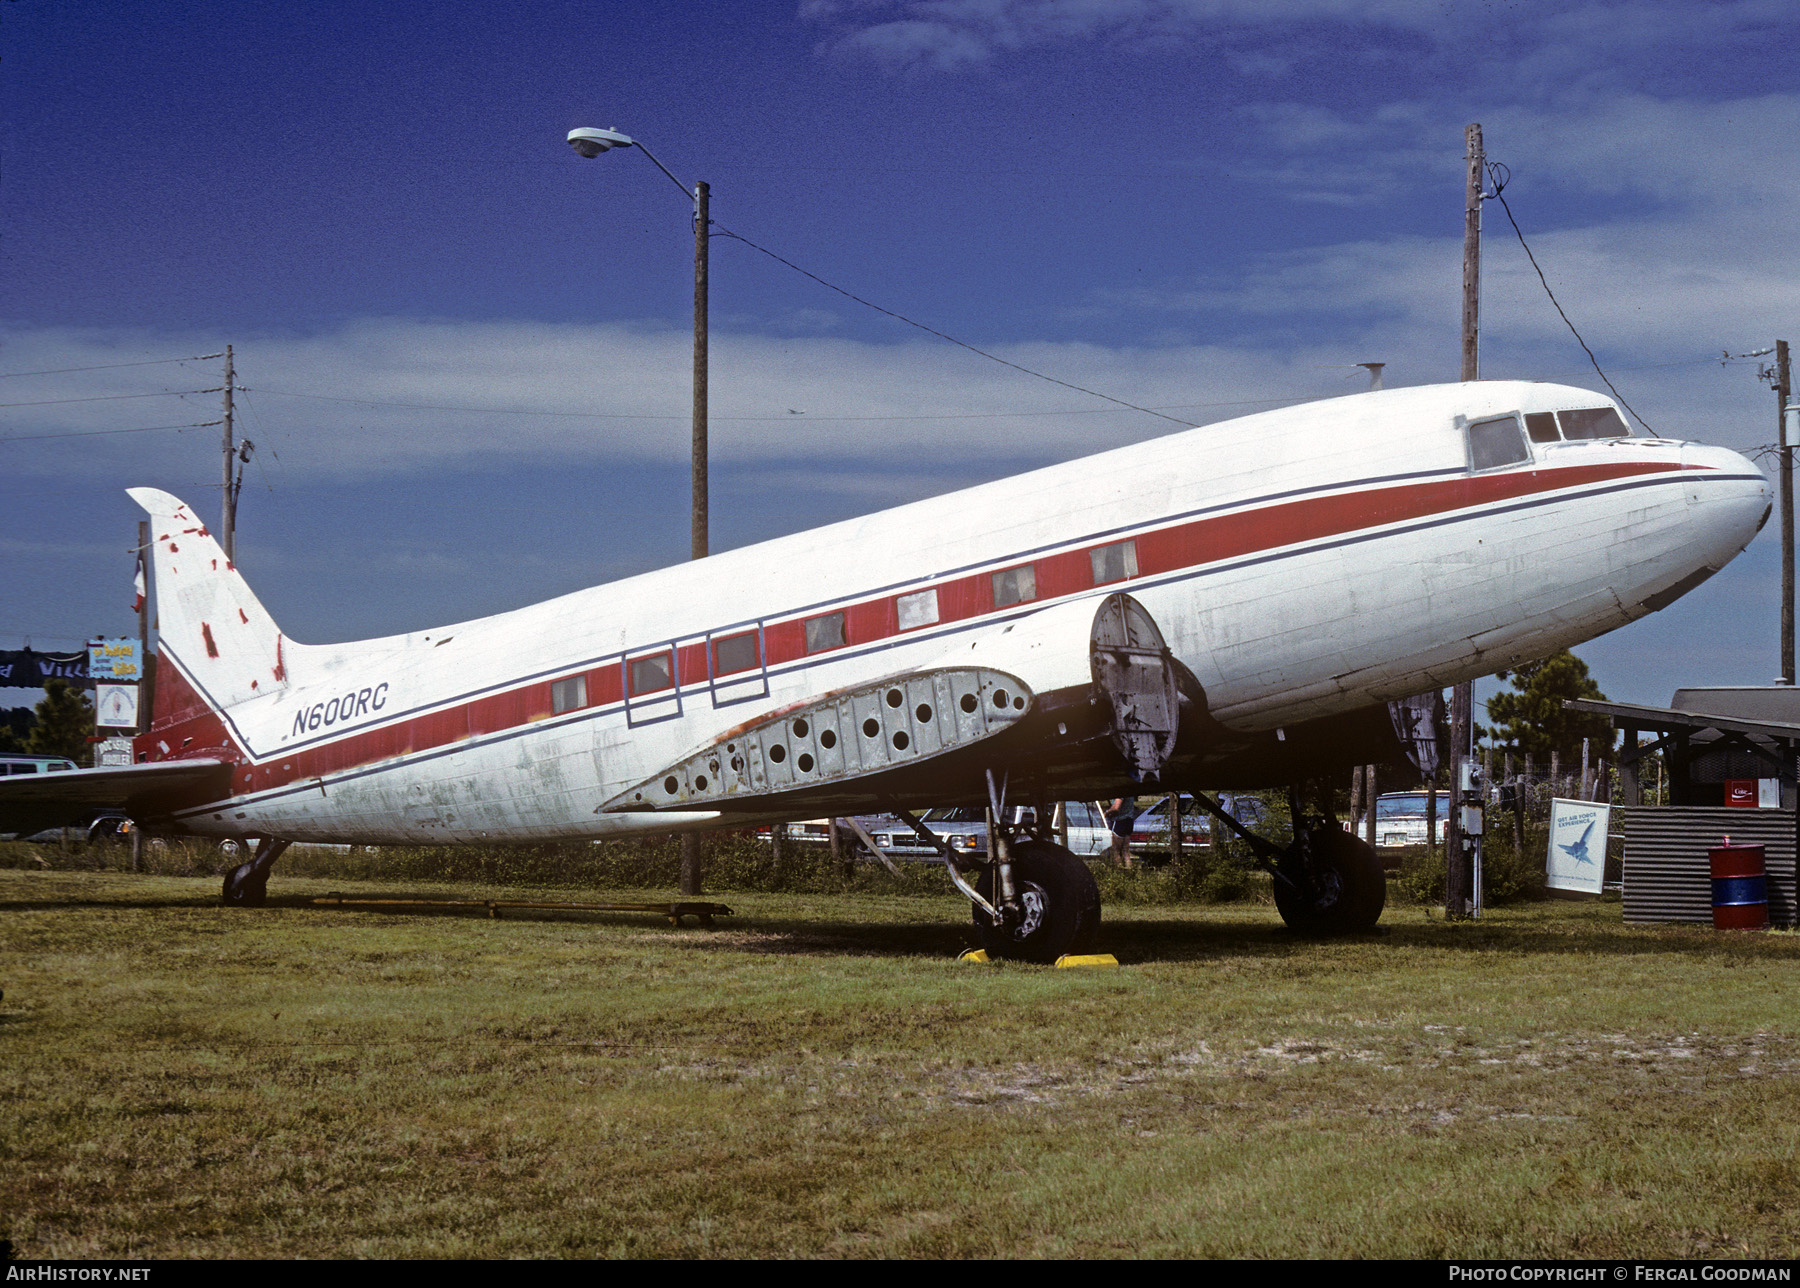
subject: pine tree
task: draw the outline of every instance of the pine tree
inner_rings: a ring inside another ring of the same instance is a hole
[[[1579,766],[1583,740],[1588,739],[1591,757],[1611,756],[1616,734],[1608,717],[1563,709],[1563,699],[1605,700],[1605,696],[1582,661],[1566,649],[1540,661],[1497,673],[1498,678],[1510,680],[1513,692],[1497,694],[1486,702],[1488,714],[1496,727],[1481,731],[1514,752],[1533,755],[1540,766],[1548,766],[1551,751],[1559,752],[1562,766]]]
[[[0,753],[22,753],[25,748],[25,741],[35,722],[35,716],[29,707],[0,709]]]
[[[45,682],[45,697],[36,707],[36,724],[25,741],[25,751],[32,755],[65,757],[84,767],[92,765],[92,744],[87,740],[94,735],[95,712],[91,702],[80,690],[72,689],[65,679],[51,678]]]

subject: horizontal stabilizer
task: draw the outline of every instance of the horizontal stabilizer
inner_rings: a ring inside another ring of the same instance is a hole
[[[745,726],[605,803],[600,812],[685,809],[743,803],[800,790],[826,788],[942,755],[978,742],[1016,724],[1030,710],[1033,694],[1017,677],[984,668],[944,668],[910,673],[822,698]]]
[[[0,777],[0,833],[28,834],[51,827],[85,825],[100,811],[117,810],[140,822],[188,805],[223,797],[229,793],[230,766],[226,762],[205,758]]]

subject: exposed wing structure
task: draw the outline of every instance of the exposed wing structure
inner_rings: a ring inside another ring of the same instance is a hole
[[[117,809],[140,821],[157,818],[196,800],[216,799],[227,794],[230,765],[217,759],[201,758],[0,778],[0,832],[26,834],[57,826],[86,825],[99,810]]]
[[[1013,726],[1028,710],[1033,695],[1020,679],[998,671],[965,667],[919,671],[832,695],[745,725],[606,803],[603,811],[713,808],[808,789],[834,792],[893,770],[967,748]]]
[[[949,800],[980,793],[984,768],[997,763],[1024,766],[1049,756],[1100,767],[1109,777],[1123,771],[1136,782],[1155,781],[1174,751],[1179,705],[1169,651],[1151,616],[1129,595],[1117,593],[1045,609],[997,627],[940,659],[939,664],[893,675],[756,717],[605,802],[596,813],[710,809],[759,815],[773,808],[814,812],[878,809],[907,798]]]

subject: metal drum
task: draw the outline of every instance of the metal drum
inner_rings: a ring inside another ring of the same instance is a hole
[[[1755,844],[1734,845],[1728,842],[1709,851],[1714,929],[1763,929],[1769,925],[1764,846]]]

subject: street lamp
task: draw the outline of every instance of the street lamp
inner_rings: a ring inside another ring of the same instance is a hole
[[[613,129],[582,127],[569,131],[566,141],[583,158],[594,158],[613,148],[637,147],[694,202],[695,258],[693,380],[691,559],[704,558],[708,553],[708,423],[707,401],[709,185],[698,181],[691,192],[640,142]]]
[[[693,375],[691,558],[697,560],[708,555],[708,425],[707,400],[709,185],[698,181],[691,194],[694,204],[695,262]],[[566,140],[582,158],[594,158],[613,148],[637,147],[685,193],[688,189],[641,143],[615,130],[586,127],[570,130]],[[691,832],[683,835],[680,880],[682,894],[701,894],[702,860],[698,835]]]

